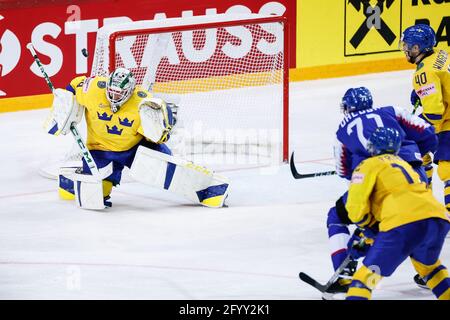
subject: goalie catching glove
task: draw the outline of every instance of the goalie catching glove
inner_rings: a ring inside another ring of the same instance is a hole
[[[140,113],[142,131],[141,134],[151,141],[158,144],[165,143],[169,138],[169,134],[175,122],[171,109],[167,105],[165,101],[159,98],[148,98],[141,101],[139,107],[139,115]]]
[[[66,135],[70,130],[72,123],[79,123],[82,119],[84,108],[78,104],[72,92],[62,89],[55,89],[53,92],[54,97],[53,102],[51,109],[51,112],[44,126],[45,129],[48,133],[56,136],[60,134]]]

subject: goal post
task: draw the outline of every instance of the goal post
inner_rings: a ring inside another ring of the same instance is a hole
[[[288,26],[286,17],[254,14],[219,14],[212,15],[162,19],[108,25],[99,28],[91,76],[106,76],[116,67],[124,67],[131,70],[135,76],[138,84],[179,107],[180,126],[183,130],[184,151],[191,159],[204,164],[217,163],[261,166],[288,161],[289,131],[289,69]]]

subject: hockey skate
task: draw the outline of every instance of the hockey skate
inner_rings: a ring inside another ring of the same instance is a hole
[[[416,274],[413,279],[414,279],[414,282],[421,288],[425,289],[429,289],[425,282],[424,278],[423,278],[418,274]]]
[[[339,275],[339,278],[335,282],[331,284],[325,292],[323,292],[322,297],[323,300],[344,300],[349,287],[352,280],[353,275],[356,271],[358,262],[357,260],[351,260],[348,264],[344,269]]]

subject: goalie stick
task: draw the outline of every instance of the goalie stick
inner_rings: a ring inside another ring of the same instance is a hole
[[[70,127],[70,130],[77,144],[81,151],[82,155],[86,162],[89,167],[93,177],[97,180],[101,180],[108,176],[112,173],[112,163],[105,167],[99,170],[96,165],[91,154],[87,148],[84,142],[82,137],[78,131],[76,126],[73,122]],[[52,93],[55,89],[39,58],[31,42],[25,46],[31,53],[43,76],[46,82]]]
[[[309,178],[313,177],[324,176],[333,175],[337,174],[337,172],[333,170],[334,171],[328,171],[320,172],[305,174],[300,174],[296,169],[294,162],[294,152],[293,152],[290,159],[290,166],[291,172],[294,178],[297,179]]]

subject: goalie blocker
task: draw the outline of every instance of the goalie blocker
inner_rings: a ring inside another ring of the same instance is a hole
[[[229,182],[227,178],[217,174],[206,168],[196,165],[189,161],[147,148],[143,146],[139,146],[130,169],[130,176],[137,181],[160,189],[164,189],[184,197],[194,202],[208,207],[219,208],[224,206],[224,202],[228,194]],[[62,168],[60,172],[59,181],[60,196],[64,199],[75,199],[79,208],[94,210],[100,210],[105,208],[104,193],[104,184],[100,181],[93,179],[91,175],[87,175],[76,173],[76,168]],[[109,168],[104,171],[102,167],[100,171],[103,177],[107,177],[111,172]]]

